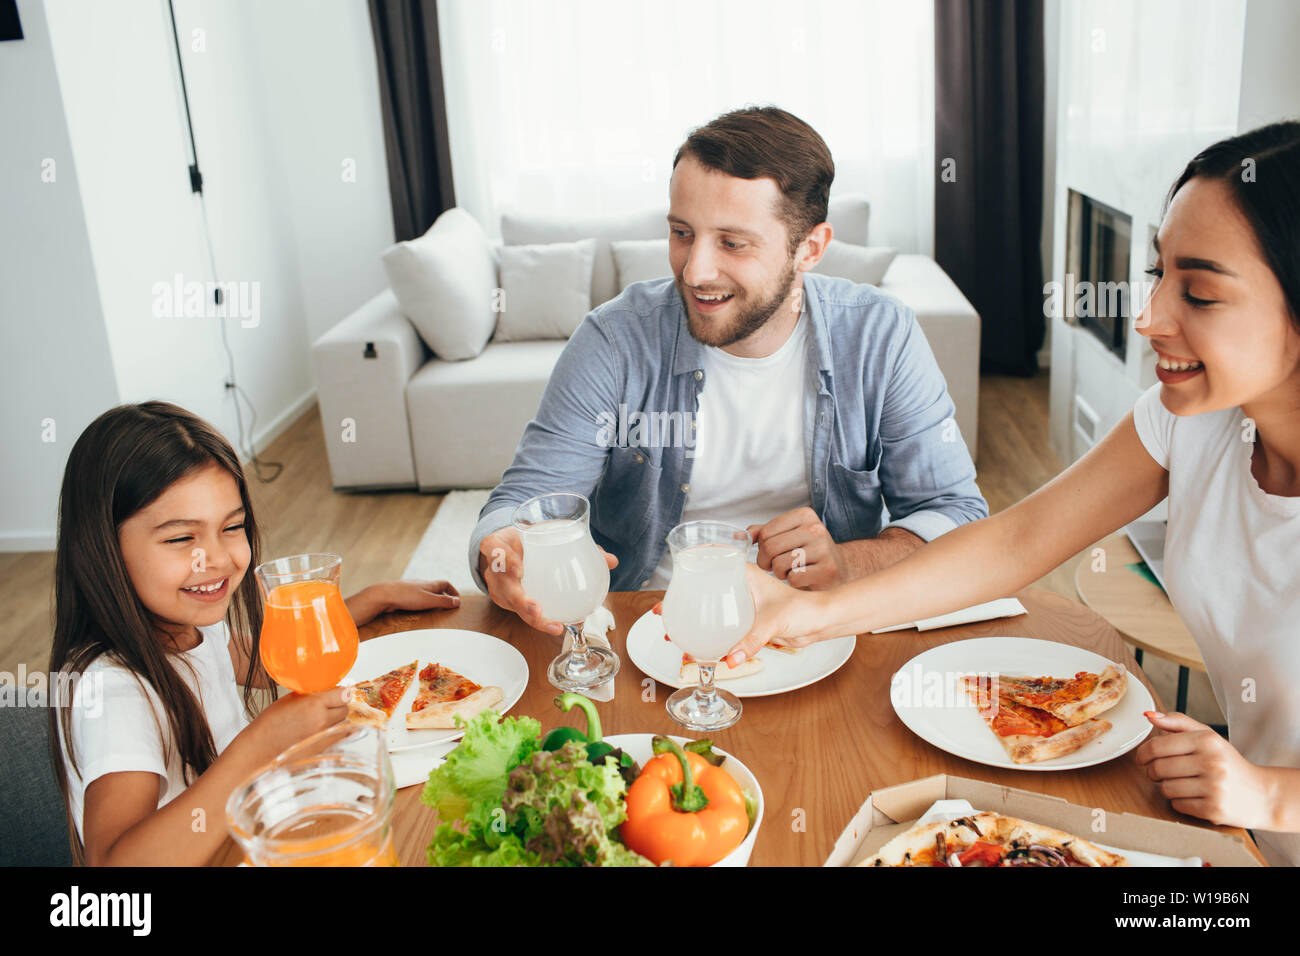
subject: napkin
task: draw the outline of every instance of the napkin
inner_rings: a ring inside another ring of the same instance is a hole
[[[900,624],[874,630],[870,633],[885,633],[914,627],[921,631],[1000,618],[1017,616],[1028,612],[1016,598],[1004,598],[972,606],[953,612],[915,622]]]
[[[615,626],[615,620],[611,611],[602,605],[586,618],[582,626],[582,632],[589,645],[601,646],[611,650],[611,645],[606,633]],[[608,701],[613,699],[615,693],[613,679],[584,692],[587,697],[597,701]],[[573,644],[566,631],[561,653],[567,652]]]
[[[454,740],[392,753],[389,756],[394,778],[394,787],[398,789],[426,782],[432,770],[441,764],[447,755],[459,744],[459,740]]]

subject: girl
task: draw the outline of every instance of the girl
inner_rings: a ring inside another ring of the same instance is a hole
[[[1159,381],[1093,450],[1042,489],[996,516],[955,529],[893,567],[829,592],[798,592],[762,573],[750,573],[758,612],[754,629],[726,660],[734,666],[774,636],[798,645],[938,614],[1005,595],[1025,587],[1075,553],[1170,499],[1165,562],[1170,599],[1199,645],[1218,703],[1227,717],[1231,743],[1185,714],[1147,714],[1161,734],[1139,746],[1135,758],[1178,811],[1223,824],[1252,828],[1269,861],[1300,864],[1300,580],[1296,565],[1300,549],[1300,122],[1267,126],[1213,145],[1192,160],[1172,188],[1159,234],[1152,297],[1135,325],[1157,351]]]
[[[91,423],[71,450],[61,491],[55,582],[56,622],[51,664],[65,693],[50,712],[55,764],[75,834],[74,853],[87,864],[204,864],[225,840],[224,805],[237,785],[289,746],[347,716],[344,690],[280,698],[254,718],[253,690],[274,687],[260,662],[261,604],[251,570],[259,563],[259,536],[241,466],[232,448],[214,428],[182,409],[162,401],[113,408]],[[446,582],[392,582],[366,588],[345,602],[358,626],[389,610],[458,606],[456,591]],[[243,675],[243,703],[236,690],[236,673]]]

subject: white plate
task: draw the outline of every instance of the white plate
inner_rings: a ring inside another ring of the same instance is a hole
[[[758,655],[764,662],[763,670],[753,675],[719,682],[718,686],[741,698],[767,696],[793,691],[814,683],[834,673],[849,659],[856,645],[856,637],[850,636],[820,642],[804,648],[796,655],[766,647],[760,650]],[[666,639],[661,615],[647,611],[632,626],[627,636],[626,645],[628,656],[639,670],[658,681],[674,688],[685,687],[680,678],[682,650]]]
[[[960,675],[973,673],[1069,677],[1080,671],[1099,673],[1112,662],[1095,653],[1066,644],[1019,637],[992,637],[953,641],[917,655],[891,677],[890,698],[899,719],[920,738],[951,754],[994,767],[1034,771],[1050,771],[1082,768],[1110,761],[1134,748],[1154,729],[1142,712],[1156,709],[1149,691],[1130,671],[1127,690],[1116,706],[1098,716],[1112,724],[1112,728],[1074,753],[1048,760],[1023,764],[1013,763],[961,686]]]
[[[525,658],[512,645],[486,634],[465,630],[439,628],[404,631],[361,642],[356,662],[342,683],[354,683],[374,678],[417,660],[420,669],[435,661],[484,686],[499,686],[504,699],[492,709],[504,714],[517,702],[526,687],[529,673]],[[456,740],[463,735],[462,730],[407,730],[405,720],[419,689],[418,673],[389,720],[388,741],[390,753]]]

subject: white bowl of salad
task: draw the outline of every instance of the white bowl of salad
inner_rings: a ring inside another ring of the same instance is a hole
[[[762,820],[765,807],[761,787],[756,777],[744,763],[721,748],[713,747],[710,754],[722,759],[719,766],[710,769],[724,771],[748,799],[748,830],[742,842],[723,857],[710,865],[721,867],[744,867],[748,864]],[[647,764],[655,757],[654,742],[659,735],[645,733],[641,734],[620,734],[605,736],[604,741],[613,747],[618,748],[635,760],[644,773]],[[692,743],[689,739],[672,735],[671,740],[683,748]],[[626,822],[623,829],[624,842],[631,846]],[[708,755],[700,754],[708,761]]]

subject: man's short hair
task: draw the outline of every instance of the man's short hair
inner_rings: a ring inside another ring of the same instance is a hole
[[[834,177],[834,166],[830,151],[821,136],[809,125],[785,110],[770,106],[742,108],[722,115],[691,132],[674,157],[673,168],[685,156],[691,156],[706,167],[742,179],[772,178],[783,196],[775,213],[788,230],[791,255],[813,227],[827,220],[830,187]]]

